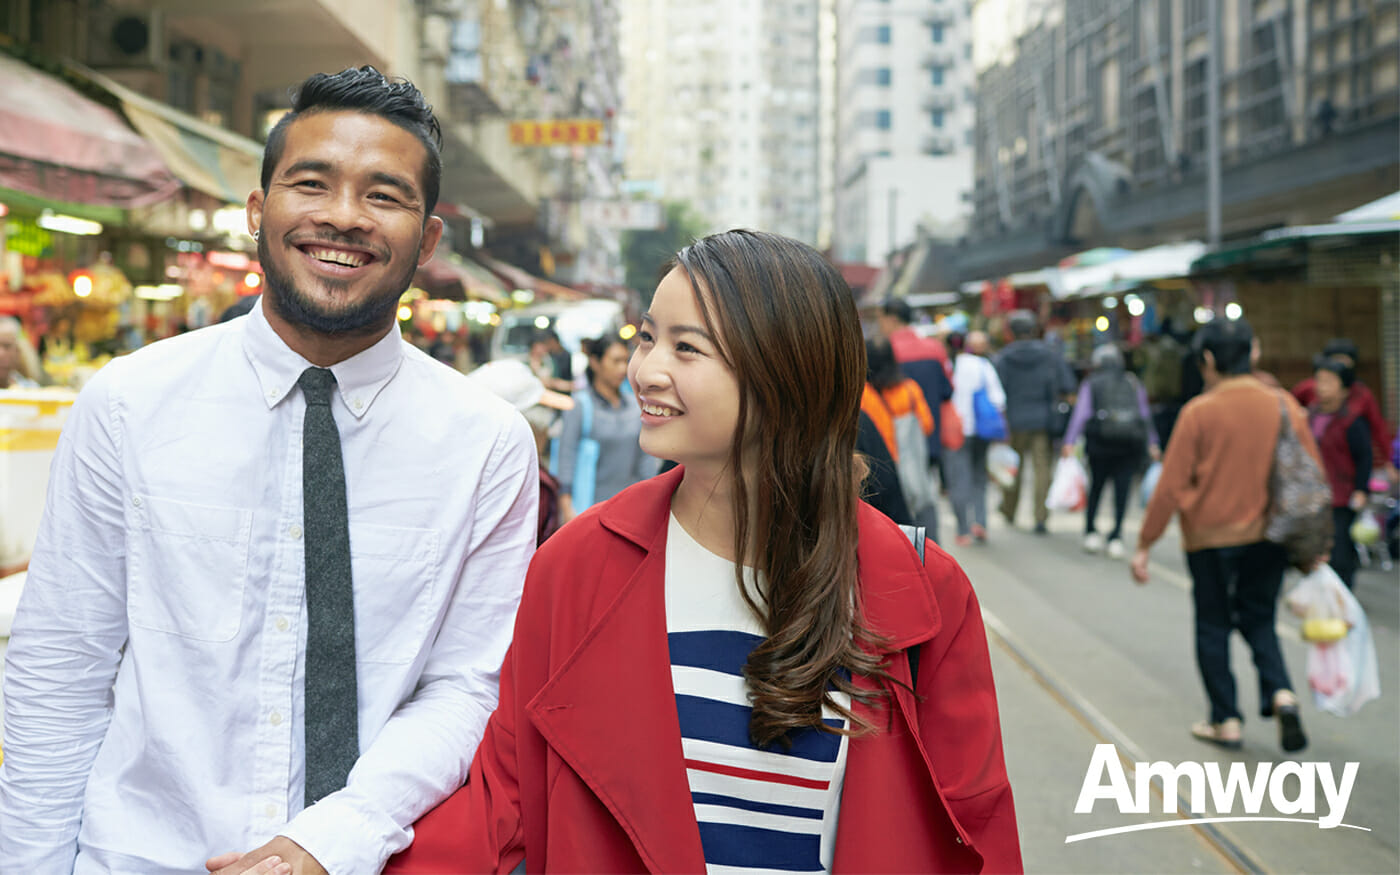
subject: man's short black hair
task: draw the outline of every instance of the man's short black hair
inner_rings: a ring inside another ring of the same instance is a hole
[[[913,318],[912,308],[903,298],[891,297],[884,300],[881,306],[881,313],[891,317],[906,325],[912,324]]]
[[[441,155],[442,138],[440,124],[420,91],[405,79],[390,80],[372,66],[366,65],[333,74],[320,73],[312,75],[297,88],[291,110],[280,119],[269,134],[265,147],[261,169],[261,185],[265,194],[285,147],[286,131],[293,121],[303,115],[317,112],[350,111],[380,116],[414,135],[423,145],[427,154],[423,174],[425,221],[435,208],[438,199],[442,172]]]
[[[1216,371],[1224,376],[1246,374],[1252,371],[1250,359],[1253,337],[1252,328],[1245,319],[1215,318],[1198,329],[1193,340],[1193,349],[1198,362],[1203,361],[1203,353],[1208,350],[1213,357]]]

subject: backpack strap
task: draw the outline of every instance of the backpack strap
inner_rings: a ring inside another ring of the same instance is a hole
[[[925,561],[926,528],[922,526],[907,525],[901,524],[899,527],[915,548],[921,564]],[[905,649],[910,671],[911,687],[916,687],[919,657],[919,645],[913,645]]]

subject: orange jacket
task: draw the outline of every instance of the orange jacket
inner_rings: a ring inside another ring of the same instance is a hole
[[[500,702],[487,727],[464,788],[416,823],[414,845],[391,861],[385,873],[509,872],[523,857],[528,872],[702,872],[706,867],[683,757],[665,626],[664,582],[667,524],[672,496],[684,473],[681,467],[635,485],[562,528],[542,546],[530,568],[510,650],[502,668]],[[881,730],[850,739],[833,865],[834,872],[1019,872],[1022,867],[1012,796],[1006,773],[986,637],[975,593],[957,563],[929,541],[923,568],[907,538],[891,521],[864,503],[858,510],[861,603],[867,626],[888,641],[888,669],[897,681],[911,679],[905,648],[920,647],[917,694],[887,683],[894,705],[878,712],[856,705]]]

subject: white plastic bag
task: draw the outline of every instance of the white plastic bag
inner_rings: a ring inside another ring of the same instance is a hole
[[[1081,463],[1073,457],[1063,457],[1058,460],[1046,499],[1046,507],[1050,510],[1077,511],[1083,510],[1087,504],[1087,476]]]
[[[1291,611],[1304,619],[1306,639],[1309,628],[1325,629],[1329,622],[1343,622],[1347,629],[1344,637],[1331,641],[1319,639],[1311,642],[1307,664],[1309,683],[1317,707],[1342,718],[1354,714],[1367,702],[1378,697],[1380,693],[1377,655],[1365,613],[1359,603],[1330,566],[1324,563],[1301,579],[1287,595],[1286,602]]]
[[[987,462],[989,476],[1003,488],[1009,488],[1013,482],[1019,467],[1020,457],[1007,443],[995,443],[988,449]]]
[[[1142,476],[1139,489],[1139,496],[1141,505],[1144,509],[1148,506],[1161,474],[1162,466],[1160,461],[1154,461],[1148,468]]]

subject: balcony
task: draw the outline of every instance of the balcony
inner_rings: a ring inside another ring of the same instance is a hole
[[[950,135],[942,134],[927,134],[921,140],[921,150],[927,155],[951,155],[956,150],[956,138]]]
[[[957,108],[959,98],[953,88],[941,88],[924,96],[919,104],[924,111],[942,110],[948,112]]]

